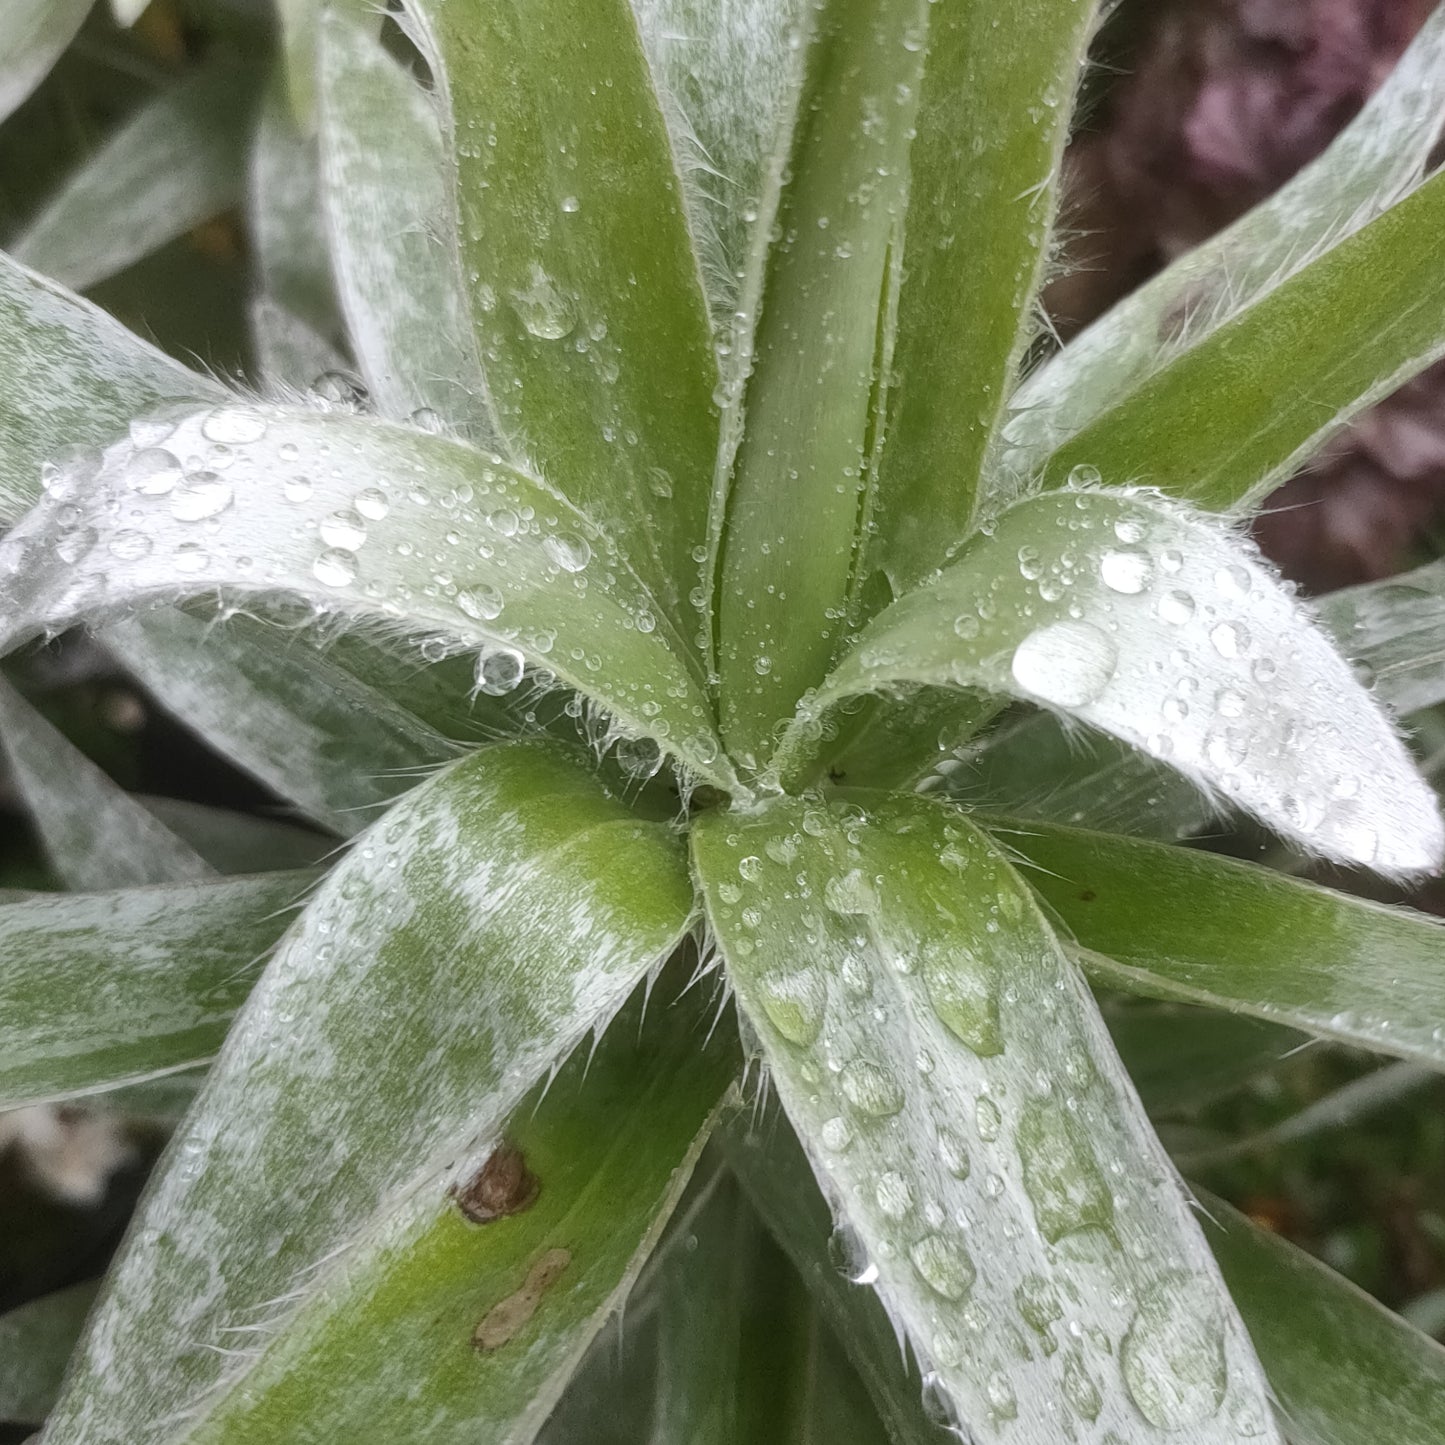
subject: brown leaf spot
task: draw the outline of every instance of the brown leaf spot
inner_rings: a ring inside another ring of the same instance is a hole
[[[532,1319],[544,1294],[560,1276],[571,1261],[570,1250],[554,1248],[545,1252],[531,1268],[522,1287],[493,1306],[478,1324],[472,1338],[473,1347],[480,1353],[491,1353],[505,1345]]]
[[[535,1202],[540,1190],[540,1181],[528,1170],[524,1154],[514,1145],[504,1142],[487,1159],[470,1180],[454,1185],[451,1192],[462,1214],[473,1223],[483,1224],[528,1210]]]

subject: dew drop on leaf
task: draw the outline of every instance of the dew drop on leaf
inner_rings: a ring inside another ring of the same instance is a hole
[[[886,1171],[879,1179],[874,1193],[879,1210],[888,1218],[895,1221],[903,1220],[912,1211],[914,1200],[913,1191],[906,1178],[896,1171]]]
[[[902,1109],[904,1102],[904,1093],[892,1071],[886,1066],[867,1059],[857,1059],[845,1066],[839,1080],[843,1094],[856,1113],[868,1117],[879,1118],[892,1116]]]
[[[1224,1322],[1216,1290],[1202,1277],[1177,1273],[1166,1276],[1145,1293],[1121,1348],[1121,1366],[1127,1390],[1146,1420],[1160,1429],[1177,1430],[1209,1420],[1224,1401],[1227,1383]]]
[[[385,519],[389,512],[390,505],[384,493],[379,488],[366,488],[359,492],[354,499],[353,505],[357,513],[366,520],[377,521]]]
[[[809,967],[789,972],[775,972],[762,979],[759,985],[763,1009],[774,1026],[786,1039],[799,1046],[806,1046],[814,1042],[821,1031],[827,1000],[826,986],[817,972]]]
[[[1153,564],[1145,552],[1131,549],[1112,551],[1105,554],[1100,562],[1100,577],[1106,587],[1115,592],[1125,595],[1139,594],[1148,586],[1153,574]]]
[[[998,1107],[987,1095],[978,1099],[975,1108],[975,1124],[980,1138],[985,1142],[995,1142],[999,1136],[1002,1124],[1002,1117]]]
[[[459,589],[455,599],[458,607],[464,614],[475,620],[494,620],[503,610],[504,600],[499,590],[485,583]]]
[[[1082,1418],[1090,1422],[1096,1420],[1102,1409],[1102,1398],[1098,1387],[1090,1375],[1082,1360],[1077,1354],[1072,1353],[1065,1359],[1063,1375],[1063,1389],[1065,1397],[1072,1409]]]
[[[1195,610],[1194,598],[1187,592],[1175,589],[1164,592],[1158,602],[1158,616],[1166,623],[1177,626],[1185,624],[1193,617]]]
[[[1113,678],[1117,664],[1117,650],[1114,642],[1092,623],[1068,620],[1045,625],[1022,640],[1012,657],[1012,675],[1021,688],[1042,701],[1064,707],[1080,707],[1097,699]]]
[[[348,586],[356,580],[358,570],[355,555],[341,548],[329,548],[319,554],[312,566],[313,576],[324,585],[333,588],[342,588]]]
[[[570,573],[580,573],[587,565],[591,557],[591,547],[585,538],[569,533],[560,533],[546,537],[543,546],[550,558],[563,570]]]
[[[873,885],[861,869],[855,868],[844,874],[827,879],[824,890],[824,901],[829,910],[842,915],[861,915],[875,913],[878,907],[878,898]]]
[[[246,408],[225,408],[214,411],[202,421],[200,430],[207,440],[228,445],[243,445],[259,441],[265,436],[268,428],[267,420],[259,414]]]
[[[1017,1400],[1013,1387],[1005,1375],[997,1372],[989,1377],[985,1387],[986,1396],[997,1418],[1004,1420],[1016,1419],[1018,1412]]]
[[[1040,1233],[1053,1244],[1070,1233],[1092,1226],[1108,1227],[1113,1217],[1113,1197],[1082,1126],[1053,1097],[1031,1100],[1024,1108],[1018,1127],[1018,1143],[1025,1188],[1033,1207]]]
[[[853,1141],[853,1130],[842,1116],[833,1116],[824,1122],[821,1128],[822,1143],[832,1152],[839,1153],[846,1151]]]
[[[971,1160],[966,1144],[957,1134],[943,1127],[938,1134],[938,1157],[944,1168],[957,1179],[964,1180],[968,1178],[971,1171]]]
[[[510,694],[521,682],[524,671],[524,660],[522,654],[512,649],[502,648],[479,655],[475,671],[475,684],[479,692],[491,696],[504,696]]]
[[[162,495],[171,491],[180,482],[182,470],[179,460],[170,452],[160,448],[150,447],[133,453],[124,464],[121,475],[125,485],[131,490],[144,495]]]
[[[948,951],[930,950],[923,960],[922,975],[934,1013],[950,1032],[977,1054],[984,1057],[997,1055],[1003,1051],[995,973],[991,966],[967,949],[955,948]]]
[[[365,522],[356,510],[344,508],[330,514],[322,520],[319,526],[320,537],[329,547],[342,548],[351,551],[359,549],[367,539],[367,530]]]
[[[963,1244],[937,1233],[930,1233],[918,1240],[909,1251],[909,1258],[915,1270],[928,1286],[945,1299],[957,1301],[965,1297],[974,1283],[976,1272],[972,1259]]]

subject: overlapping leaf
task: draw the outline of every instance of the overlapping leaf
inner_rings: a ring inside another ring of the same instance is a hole
[[[648,968],[667,954],[691,922],[692,896],[679,846],[666,827],[638,822],[596,785],[583,761],[549,743],[489,748],[450,768],[397,804],[325,881],[266,969],[172,1147],[102,1302],[50,1429],[52,1438],[139,1443],[194,1437],[195,1411],[244,1410],[252,1347],[277,1334],[282,1317],[380,1269],[390,1248],[466,1248],[465,1233],[444,1200],[451,1167],[498,1134],[525,1094],[563,1060],[585,1033],[612,1015]],[[493,1304],[520,1330],[529,1314],[517,1292],[541,1294],[560,1266],[561,1237],[500,1276],[512,1280],[472,1317],[485,1321]],[[377,1357],[361,1374],[395,1403],[407,1393]],[[400,1272],[395,1289],[426,1291],[427,1270]],[[453,1360],[476,1367],[469,1339],[461,1336]],[[337,1345],[349,1349],[357,1318],[349,1317]],[[340,1251],[346,1264],[333,1279],[324,1264]]]
[[[1435,802],[1382,710],[1358,683],[1330,642],[1259,559],[1228,532],[1146,493],[1070,491],[1031,499],[1011,508],[932,583],[899,600],[872,623],[808,707],[781,756],[784,767],[815,737],[827,707],[849,696],[919,683],[944,684],[1025,698],[1120,738],[1255,814],[1281,833],[1336,859],[1400,873],[1433,869],[1445,851],[1445,836]]]
[[[58,1392],[63,1371],[96,1295],[96,1282],[90,1281],[47,1294],[0,1315],[0,1419],[14,1424],[37,1425],[42,1422]]]
[[[7,12],[7,47],[0,69],[0,119],[7,117],[23,102],[46,75],[54,62],[69,44],[89,12],[91,0],[19,0]]]
[[[1086,989],[1004,857],[957,812],[926,800],[898,798],[864,806],[792,800],[749,815],[707,816],[693,829],[695,866],[740,1005],[758,1030],[776,1089],[859,1251],[855,1269],[875,1285],[973,1439],[1054,1442],[1068,1425],[1131,1442],[1162,1441],[1186,1430],[1191,1441],[1277,1440],[1255,1359],[1163,1153],[1135,1100]],[[1079,1336],[1065,1328],[1066,1318],[1088,1322]]]

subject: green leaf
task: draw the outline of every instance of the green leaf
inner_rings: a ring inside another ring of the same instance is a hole
[[[0,70],[0,121],[12,114],[43,79],[79,29],[90,8],[90,0],[17,0],[6,10],[7,44]]]
[[[734,757],[764,761],[776,721],[790,712],[800,694],[821,680],[837,651],[848,607],[877,399],[875,393],[901,218],[908,131],[913,123],[925,0],[834,1],[814,16],[788,183],[781,195],[743,405],[747,421],[732,469],[718,585],[718,657],[725,738]]]
[[[291,911],[315,876],[312,872],[285,872],[252,877],[88,894],[39,896],[0,906],[0,1107],[72,1097],[186,1068],[216,1053],[232,1018],[259,975],[265,955],[284,930]]]
[[[1293,1445],[1436,1445],[1445,1429],[1445,1349],[1302,1251],[1263,1230],[1222,1201],[1201,1191],[1207,1237],[1247,1324],[1285,1418]]]
[[[704,777],[725,786],[730,775],[715,740],[703,682],[686,663],[687,650],[602,532],[541,482],[494,457],[448,439],[350,414],[257,404],[166,417],[143,424],[138,438],[109,449],[97,474],[92,463],[67,476],[2,544],[0,578],[10,565],[9,646],[35,630],[147,602],[174,601],[201,593],[237,597],[298,595],[318,613],[437,638],[443,652],[488,648],[479,661],[478,686],[502,694],[521,682],[524,659],[604,705],[628,734],[652,736]],[[56,548],[69,564],[63,572],[49,565]],[[209,456],[224,461],[224,472],[206,467]]]
[[[1427,916],[1345,895],[1216,855],[1139,840],[1036,824],[997,825],[1008,844],[1032,864],[1028,880],[1090,954],[1086,961],[1093,978],[1112,987],[1247,1013],[1373,1050],[1445,1068],[1445,925]]]
[[[700,618],[688,596],[701,578],[693,550],[704,543],[717,439],[717,369],[696,252],[682,204],[682,183],[628,0],[596,0],[580,8],[566,0],[416,0],[431,30],[422,47],[450,104],[463,267],[471,283],[472,316],[503,436],[559,490],[610,533],[690,644]]]
[[[645,1027],[640,1005],[626,1010],[595,1050],[584,1043],[556,1080],[537,1089],[518,1109],[499,1158],[518,1162],[536,1183],[523,1185],[517,1213],[480,1225],[466,1221],[453,1194],[498,1156],[489,1145],[413,1186],[413,1199],[389,1209],[384,1241],[373,1236],[262,1350],[243,1383],[184,1437],[195,1445],[241,1445],[287,1439],[315,1418],[351,1438],[518,1445],[533,1438],[596,1331],[622,1303],[691,1172],[736,1065],[736,1052],[721,1038],[702,1048],[706,1022],[698,1007],[653,1000]],[[372,1348],[358,1351],[359,1330]]]
[[[274,817],[245,813],[160,795],[136,794],[137,800],[168,829],[182,839],[217,872],[228,875],[265,872],[318,866],[335,851],[335,839],[330,835]]]
[[[1445,563],[1434,562],[1400,575],[1332,593],[1316,602],[1322,622],[1339,640],[1345,653],[1364,667],[1378,696],[1399,712],[1413,712],[1445,702],[1445,632],[1440,625],[1445,598]]]
[[[270,1360],[308,1348],[310,1321],[327,1318],[326,1299],[355,1287],[355,1310],[317,1346],[352,1351],[364,1313],[418,1305],[432,1270],[385,1267],[412,1245],[454,1281],[477,1247],[445,1195],[452,1167],[479,1163],[525,1096],[617,1010],[649,968],[669,954],[691,923],[693,900],[680,845],[667,827],[637,821],[598,785],[580,757],[539,741],[484,748],[413,791],[362,837],[316,892],[250,996],[160,1172],[107,1288],[50,1429],[96,1441],[195,1439],[196,1412],[224,1412],[242,1429],[251,1387],[269,1399]],[[411,1326],[361,1330],[379,1349],[359,1364],[346,1403],[363,1420],[399,1408],[416,1377],[408,1340],[422,1341],[440,1390],[455,1369],[476,1367],[469,1335],[497,1304],[525,1315],[523,1292],[543,1293],[572,1230],[562,1230],[503,1267],[486,1289],[452,1296],[469,1321],[444,1360],[421,1324],[437,1315],[430,1295]],[[589,1118],[579,1137],[610,1150],[615,1131]],[[584,1117],[569,1098],[563,1121]],[[509,1387],[529,1399],[535,1380]]]
[[[872,512],[877,541],[867,549],[867,565],[883,568],[897,596],[935,569],[973,529],[976,506],[990,499],[982,462],[1003,417],[1025,345],[1039,324],[1032,308],[1042,279],[1073,100],[1098,7],[1087,0],[1036,0],[1000,6],[988,0],[957,0],[928,10],[928,39],[909,167],[902,284],[888,395],[888,425]]]
[[[114,275],[239,200],[245,189],[245,160],[255,106],[256,72],[224,61],[205,68],[149,101],[71,175],[12,245],[15,258],[80,291]]]
[[[1293,472],[1351,419],[1445,354],[1445,278],[1438,264],[1435,243],[1445,219],[1445,173],[1430,180],[1102,413],[1048,459],[1044,480],[1058,486],[1079,472],[1144,482],[1212,509],[1252,506]]]
[[[1253,813],[1278,832],[1332,858],[1398,874],[1433,869],[1445,851],[1445,834],[1435,802],[1387,718],[1307,614],[1253,552],[1222,526],[1155,495],[1124,491],[1072,491],[1036,497],[1010,508],[933,582],[902,598],[873,621],[803,713],[779,759],[782,773],[812,744],[827,708],[848,697],[922,682],[1025,698],[1113,735]]]
[[[1035,473],[1055,450],[1191,349],[1208,341],[1221,327],[1241,317],[1306,266],[1349,237],[1420,184],[1445,116],[1445,11],[1437,11],[1425,23],[1395,69],[1325,153],[1234,224],[1194,248],[1135,291],[1022,383],[1011,402],[1014,409],[1001,450],[1003,466],[1020,476]],[[1295,355],[1284,374],[1294,378],[1301,359]]]
[[[32,707],[10,684],[0,677],[0,752],[7,758],[20,793],[32,817],[48,860],[70,889],[95,890],[209,878],[213,871],[200,856],[123,790]]]
[[[13,1424],[40,1425],[59,1391],[63,1371],[97,1293],[97,1281],[87,1281],[43,1296],[0,1315],[0,1419]]]
[[[727,1156],[751,1202],[808,1287],[821,1314],[842,1343],[894,1445],[937,1445],[951,1437],[923,1411],[923,1377],[910,1363],[877,1293],[847,1278],[830,1249],[833,1225],[831,1213],[787,1118],[772,1115],[762,1127],[750,1127],[745,1117],[729,1122],[719,1134]]]
[[[320,823],[344,837],[362,830],[385,804],[410,787],[419,775],[457,754],[456,745],[326,655],[242,617],[220,627],[174,610],[159,610],[105,627],[98,636],[164,707],[208,743]]]
[[[1002,854],[957,811],[916,797],[869,803],[786,800],[750,814],[706,815],[694,826],[694,864],[740,1006],[757,1032],[779,1096],[858,1249],[857,1272],[871,1280],[975,1440],[1055,1445],[1063,1420],[1131,1442],[1159,1441],[1186,1428],[1192,1443],[1277,1440],[1253,1355],[1171,1170],[1135,1099],[1086,988]],[[1062,1326],[1066,1315],[1084,1328],[1077,1339]]]
[[[478,443],[492,447],[495,430],[462,280],[451,179],[435,100],[384,47],[372,19],[328,9],[321,19],[319,123],[324,199],[338,284],[352,342],[372,399],[380,415],[402,421],[418,413],[433,427],[449,426]]]
[[[107,444],[133,419],[172,397],[218,400],[225,394],[219,386],[169,359],[88,302],[0,254],[0,520],[10,522],[41,494],[42,468],[74,448]]]

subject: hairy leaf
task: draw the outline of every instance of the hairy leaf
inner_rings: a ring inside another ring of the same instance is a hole
[[[6,13],[7,45],[0,66],[0,121],[12,114],[43,79],[79,29],[90,8],[90,0],[15,0]]]
[[[10,522],[41,494],[43,469],[76,447],[105,445],[125,429],[131,419],[174,397],[219,401],[225,394],[219,386],[167,357],[125,329],[104,312],[55,283],[24,268],[0,252],[0,521]]]
[[[207,593],[260,598],[298,595],[320,613],[436,636],[446,651],[487,647],[478,664],[478,686],[503,693],[520,683],[525,658],[604,704],[629,732],[650,735],[713,781],[725,779],[701,681],[689,670],[681,643],[669,645],[667,621],[598,528],[540,482],[496,458],[444,438],[346,413],[239,404],[144,423],[138,439],[109,449],[97,473],[92,463],[66,475],[0,548],[0,596],[9,593],[9,645],[38,630],[142,603]],[[56,554],[69,564],[61,571],[49,565]]]
[[[0,1315],[0,1419],[13,1424],[40,1425],[59,1391],[63,1371],[97,1293],[97,1282],[89,1281],[49,1293]]]
[[[314,819],[345,837],[354,834],[371,822],[379,808],[412,785],[423,773],[455,755],[457,747],[401,706],[301,640],[287,641],[286,634],[235,618],[228,626],[210,625],[178,611],[164,609],[110,625],[101,631],[99,639],[131,669],[161,704],[207,742]]]
[[[1197,246],[1131,294],[1026,380],[1013,397],[1015,413],[1005,432],[1004,462],[1014,472],[1028,475],[1042,466],[1048,455],[1167,366],[1266,299],[1298,271],[1365,226],[1419,184],[1445,116],[1445,11],[1437,11],[1424,25],[1394,71],[1328,150],[1278,191],[1221,233]],[[1292,378],[1300,358],[1295,356],[1288,373]]]
[[[1148,484],[1214,509],[1251,506],[1284,480],[1361,410],[1377,402],[1445,353],[1445,283],[1434,246],[1445,217],[1445,174],[1439,174],[1111,407],[1051,455],[1044,479],[1055,486],[1084,470]]]
[[[444,1204],[448,1169],[499,1132],[526,1093],[565,1058],[585,1033],[610,1018],[648,968],[669,952],[691,922],[692,895],[679,845],[666,827],[638,822],[598,786],[581,759],[549,742],[484,748],[415,790],[361,838],[318,890],[253,991],[170,1151],[111,1279],[50,1428],[53,1437],[133,1444],[195,1437],[178,1427],[198,1411],[241,1407],[254,1352],[288,1317],[382,1264],[392,1246],[459,1243],[466,1235]],[[537,1271],[551,1255],[540,1249],[501,1292],[478,1299],[472,1325],[518,1291],[543,1290]],[[398,1402],[406,1392],[376,1361],[360,1377],[383,1388],[375,1401]],[[398,1275],[397,1288],[426,1290],[425,1269]],[[462,1334],[456,1354],[469,1362],[472,1346]]]
[[[1254,1358],[1167,1161],[1140,1110],[1083,983],[1002,854],[957,811],[924,799],[897,798],[868,806],[789,799],[758,813],[705,817],[694,827],[694,863],[740,1005],[757,1030],[780,1098],[859,1252],[855,1267],[878,1291],[974,1440],[1054,1443],[1065,1420],[1131,1442],[1161,1441],[1186,1428],[1193,1443],[1276,1440]],[[1086,1326],[1081,1338],[1064,1328],[1066,1317]]]
[[[286,872],[243,878],[76,895],[39,896],[0,906],[0,1107],[76,1096],[185,1068],[214,1054],[261,970],[266,953],[285,930],[291,911],[315,876],[312,872]]]
[[[115,274],[236,202],[245,190],[246,148],[255,106],[256,72],[228,61],[206,67],[148,102],[73,173],[13,243],[15,258],[76,289],[86,289]]]
[[[704,541],[717,437],[717,409],[711,398],[718,376],[696,250],[687,226],[677,166],[628,0],[594,0],[580,8],[566,0],[417,0],[430,30],[423,47],[450,102],[463,265],[471,284],[472,317],[504,438],[560,491],[609,531],[690,644],[700,616],[688,597],[701,577],[693,552]]]
[[[1445,1349],[1302,1251],[1263,1230],[1221,1200],[1206,1194],[1202,1198],[1207,1236],[1247,1324],[1295,1445],[1435,1445],[1445,1427]]]
[[[876,400],[875,385],[902,205],[903,176],[920,68],[926,0],[833,1],[814,18],[787,184],[781,196],[743,406],[747,420],[732,471],[718,589],[718,654],[725,739],[736,756],[764,761],[774,725],[824,675],[838,648],[847,611]]]
[[[1095,978],[1113,987],[1248,1013],[1381,1052],[1445,1067],[1445,924],[1423,915],[1370,902],[1209,853],[1121,837],[1032,823],[1001,827],[999,836],[1033,865],[1027,878],[1089,953],[1088,965]]]
[[[981,474],[987,450],[1002,419],[1023,350],[1037,324],[1032,308],[1042,277],[1073,98],[1098,6],[1085,0],[1032,0],[1000,6],[989,0],[956,0],[928,8],[926,53],[909,167],[903,272],[888,399],[888,427],[872,509],[877,541],[865,552],[869,566],[883,567],[897,596],[933,570],[973,528],[975,508],[991,481]]]
[[[1332,858],[1398,874],[1432,869],[1445,853],[1445,837],[1436,803],[1382,710],[1359,685],[1329,641],[1256,555],[1225,529],[1147,493],[1072,491],[1030,499],[1010,509],[933,582],[893,604],[870,625],[794,726],[794,748],[808,743],[827,707],[847,697],[913,683],[945,684],[1026,698],[1115,736],[1260,817],[1276,831]]]
[[[447,426],[481,444],[492,445],[495,431],[462,280],[451,177],[434,98],[387,52],[370,19],[328,9],[321,20],[319,124],[325,204],[337,277],[350,337],[370,393],[381,415],[402,421],[412,416],[434,429]]]
[[[20,793],[32,817],[45,852],[57,874],[74,890],[92,890],[199,879],[211,876],[212,870],[199,855],[124,791],[32,707],[9,683],[0,678],[0,751],[7,758]]]

